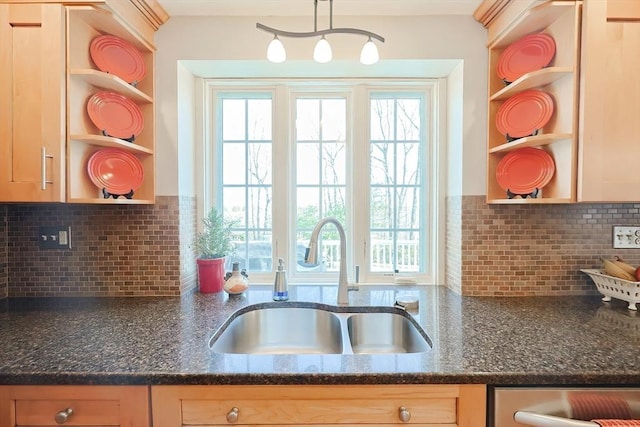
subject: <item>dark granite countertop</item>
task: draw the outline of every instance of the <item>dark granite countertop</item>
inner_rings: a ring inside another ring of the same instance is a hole
[[[345,384],[474,383],[502,385],[557,384],[572,385],[595,384],[640,385],[640,315],[627,310],[624,302],[602,303],[599,297],[539,297],[505,298],[461,297],[442,287],[411,286],[407,287],[361,286],[361,291],[350,293],[351,306],[392,306],[398,292],[420,297],[420,312],[416,317],[433,341],[433,349],[423,353],[388,355],[227,355],[212,353],[208,348],[208,340],[219,326],[236,310],[247,305],[271,300],[271,287],[253,285],[244,297],[228,298],[226,294],[193,294],[177,298],[66,298],[10,299],[0,317],[0,384]],[[336,304],[336,286],[291,286],[291,300]]]

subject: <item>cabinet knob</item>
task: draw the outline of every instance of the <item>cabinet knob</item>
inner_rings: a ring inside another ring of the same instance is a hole
[[[68,408],[59,412],[55,415],[55,422],[58,424],[62,424],[66,423],[73,413],[73,409],[72,408]]]
[[[402,406],[399,408],[399,412],[398,415],[400,420],[405,423],[409,422],[411,418],[411,414],[408,408]]]
[[[232,407],[230,411],[228,412],[226,416],[226,420],[230,423],[235,423],[238,421],[239,413],[239,409],[236,407]]]

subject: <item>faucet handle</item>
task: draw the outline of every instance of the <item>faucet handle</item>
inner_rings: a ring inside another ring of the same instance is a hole
[[[357,284],[348,284],[347,290],[350,291],[359,291],[359,285]]]

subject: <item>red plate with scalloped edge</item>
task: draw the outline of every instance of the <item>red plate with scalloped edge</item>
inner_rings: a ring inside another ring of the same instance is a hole
[[[90,55],[93,61],[100,70],[117,76],[129,83],[134,83],[139,82],[146,76],[146,65],[140,51],[127,41],[118,37],[111,35],[101,35],[93,39],[90,45]]]
[[[556,48],[555,41],[550,35],[542,33],[527,35],[510,44],[501,54],[498,60],[496,71],[499,77],[507,82],[513,82],[523,75],[530,72],[546,67],[554,57]]]
[[[555,172],[555,165],[552,156],[542,149],[530,147],[525,147],[513,151],[506,154],[500,161],[496,169],[496,179],[501,188],[508,190],[515,194],[528,194],[533,192],[536,188],[540,189],[547,185],[552,178]]]
[[[106,148],[96,151],[89,159],[87,165],[87,172],[92,182],[100,189],[104,188],[108,193],[121,195],[137,189],[141,186],[144,176],[143,166],[138,158],[130,152],[117,148]]]
[[[541,129],[545,126],[552,116],[554,111],[554,105],[553,98],[546,92],[540,90],[530,89],[517,94],[507,99],[499,108],[495,118],[496,126],[499,131],[504,135],[513,138],[519,138],[531,135],[537,130]]]
[[[94,94],[88,101],[87,106],[87,111],[91,120],[95,125],[99,129],[109,136],[125,139],[137,136],[142,132],[144,125],[144,120],[140,108],[132,101],[128,98],[118,93],[102,91]]]

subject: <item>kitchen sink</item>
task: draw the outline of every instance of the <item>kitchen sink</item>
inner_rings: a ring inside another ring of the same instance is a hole
[[[234,354],[385,354],[416,353],[428,351],[431,347],[431,339],[409,313],[395,307],[346,307],[304,302],[274,302],[251,305],[238,310],[215,332],[209,342],[210,349],[215,353]]]
[[[408,318],[396,313],[365,313],[353,314],[347,318],[347,329],[353,353],[377,354],[382,353],[415,353],[427,351],[430,347],[428,342],[421,333],[417,326],[411,322]]]

